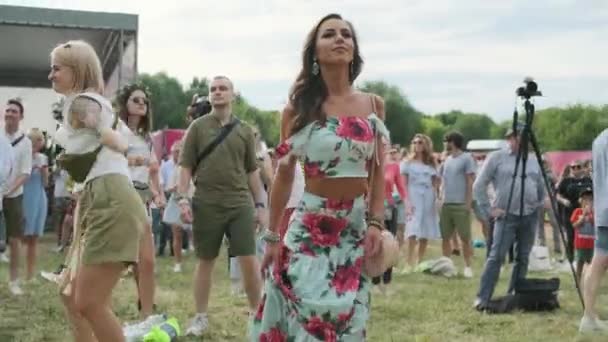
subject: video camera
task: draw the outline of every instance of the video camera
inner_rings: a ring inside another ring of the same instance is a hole
[[[525,77],[524,82],[525,86],[520,87],[516,89],[516,95],[523,98],[530,99],[531,97],[538,96],[542,96],[542,92],[538,91],[538,86],[536,82],[534,82],[533,78],[529,77]]]
[[[193,101],[188,110],[190,117],[194,120],[205,115],[211,113],[212,107],[208,97],[206,96],[199,96],[197,93],[194,97]]]

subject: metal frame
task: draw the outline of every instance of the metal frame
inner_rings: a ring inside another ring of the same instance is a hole
[[[134,63],[134,71],[137,75],[138,28],[139,24],[138,16],[133,14],[94,12],[17,6],[0,5],[0,29],[4,26],[14,27],[18,26],[40,28],[40,34],[44,36],[45,30],[52,29],[55,33],[52,39],[56,39],[56,31],[64,29],[74,37],[74,31],[83,31],[83,33],[92,31],[103,32],[108,35],[100,45],[95,46],[102,63],[104,78],[107,82],[118,67],[118,86],[124,84],[123,61],[125,44],[133,42],[135,50]],[[44,81],[48,72],[40,70],[40,64],[25,64],[18,70],[9,64],[0,67],[0,86],[33,87],[48,87]],[[10,56],[11,50],[7,49],[2,53]],[[8,57],[8,61],[15,59],[19,57]]]

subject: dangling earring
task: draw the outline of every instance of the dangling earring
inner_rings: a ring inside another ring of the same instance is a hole
[[[312,74],[316,76],[318,75],[320,71],[319,64],[317,62],[316,56],[313,60],[312,70]]]

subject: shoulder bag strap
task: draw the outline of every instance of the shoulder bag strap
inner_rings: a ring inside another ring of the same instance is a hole
[[[193,172],[193,174],[202,161],[213,152],[215,148],[219,145],[240,122],[239,118],[235,118],[232,122],[222,127],[221,131],[210,144],[206,146],[204,150],[200,153],[197,159]]]
[[[14,147],[20,142],[24,139],[25,135],[26,134],[22,134],[21,136],[12,142],[11,141],[11,146]]]

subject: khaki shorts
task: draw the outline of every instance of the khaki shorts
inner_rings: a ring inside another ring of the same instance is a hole
[[[81,225],[83,243],[82,264],[98,264],[108,262],[117,262],[132,263],[137,262],[138,258],[140,239],[143,227],[147,220],[145,208],[139,196],[126,176],[117,174],[107,174],[89,181],[80,195],[80,213],[78,221]]]
[[[457,231],[460,238],[465,241],[471,241],[471,215],[465,204],[452,204],[448,203],[443,205],[441,209],[440,220],[441,235],[443,239],[450,239],[455,231]]]
[[[6,234],[7,238],[18,238],[22,237],[23,233],[24,226],[23,205],[23,195],[20,195],[14,198],[3,198],[3,213],[5,221],[6,230]]]
[[[233,208],[226,208],[221,206],[205,203],[199,203],[193,202],[193,240],[196,253],[198,258],[208,260],[215,259],[218,255],[224,236],[228,237],[230,252],[232,256],[246,256],[255,255],[254,210],[252,206],[245,206]]]

